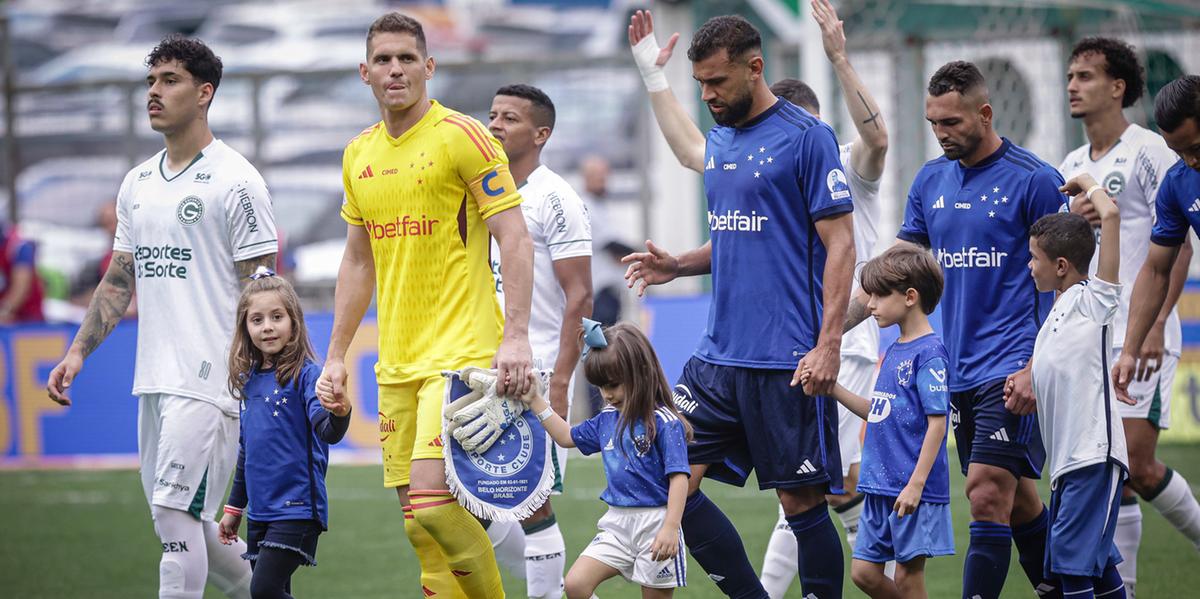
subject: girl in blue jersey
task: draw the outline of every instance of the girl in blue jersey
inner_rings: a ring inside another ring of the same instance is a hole
[[[349,427],[349,403],[321,404],[314,389],[322,368],[316,363],[297,296],[290,283],[261,267],[240,295],[237,312],[237,323],[230,351],[229,384],[231,392],[242,400],[240,448],[233,485],[220,526],[221,540],[228,544],[236,539],[243,515],[247,516],[247,552],[243,555],[252,565],[251,595],[255,598],[289,598],[291,576],[300,565],[314,565],[318,536],[327,529],[328,505],[324,479],[328,462],[328,444],[340,441]]]
[[[601,391],[607,405],[597,416],[571,428],[538,392],[524,397],[557,445],[577,448],[585,455],[601,452],[608,485],[600,497],[610,508],[598,524],[599,532],[566,575],[565,590],[568,598],[589,598],[600,583],[618,574],[642,586],[644,598],[671,598],[674,588],[686,585],[686,558],[680,524],[687,493],[689,469],[686,447],[692,430],[673,404],[671,389],[648,338],[634,325],[622,323],[601,331],[599,323],[584,318],[584,340],[587,345],[584,369],[587,380]]]
[[[925,559],[954,553],[949,496],[949,474],[946,449],[946,424],[949,399],[946,349],[926,318],[936,307],[944,285],[940,267],[928,251],[911,246],[895,246],[864,265],[861,274],[862,289],[870,296],[868,307],[880,326],[900,325],[900,338],[885,352],[871,399],[860,397],[837,385],[833,397],[868,423],[857,490],[865,496],[850,573],[855,584],[872,598],[927,598],[924,580]],[[894,581],[884,574],[885,563],[897,561]],[[802,383],[811,375],[801,371]]]

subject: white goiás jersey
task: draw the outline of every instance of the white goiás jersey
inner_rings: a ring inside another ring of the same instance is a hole
[[[270,197],[262,177],[246,159],[219,140],[214,140],[185,168],[177,173],[166,172],[165,149],[133,169],[124,178],[117,199],[118,225],[112,249],[133,254],[139,314],[134,394],[165,393],[211,402],[230,415],[237,416],[239,407],[227,389],[228,357],[236,315],[236,305],[241,289],[234,262],[277,252],[277,239]]]
[[[529,326],[529,337],[535,368],[553,369],[558,355],[563,315],[565,308],[565,295],[557,279],[553,265],[555,260],[592,255],[592,238],[589,216],[582,200],[564,179],[542,164],[532,172],[518,192],[524,198],[521,209],[531,237],[534,251],[533,274],[533,288]],[[499,299],[503,307],[504,299],[499,246],[492,240],[491,264]]]
[[[1123,287],[1094,277],[1074,285],[1060,295],[1038,333],[1033,353],[1032,380],[1041,432],[1048,460],[1051,484],[1064,474],[1094,464],[1116,462],[1128,471],[1128,456],[1123,427],[1109,373],[1111,368],[1113,322],[1118,311]]]
[[[1124,289],[1120,307],[1113,325],[1114,348],[1121,348],[1125,337],[1131,295],[1135,279],[1148,254],[1151,232],[1155,218],[1155,203],[1158,190],[1166,171],[1179,159],[1160,136],[1135,124],[1130,124],[1115,145],[1101,159],[1093,161],[1090,157],[1090,145],[1085,144],[1068,154],[1058,169],[1067,180],[1081,173],[1087,172],[1114,198],[1120,209],[1121,219],[1120,230],[1121,252],[1119,277]],[[1179,357],[1182,347],[1182,335],[1177,310],[1173,309],[1167,321],[1164,334],[1166,352]],[[1096,273],[1098,249],[1089,269],[1089,275]]]
[[[852,142],[840,146],[840,159],[847,177],[853,205],[852,215],[856,256],[856,262],[853,290],[855,294],[859,287],[859,275],[862,265],[874,256],[874,251],[878,238],[878,224],[880,215],[879,192],[880,181],[868,181],[856,172],[852,165],[851,158]],[[879,327],[873,318],[869,318],[842,336],[841,356],[854,356],[878,363],[880,338]]]

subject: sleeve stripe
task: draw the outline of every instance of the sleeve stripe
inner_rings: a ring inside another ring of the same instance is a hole
[[[486,161],[490,162],[495,159],[495,155],[485,140],[481,140],[471,126],[461,121],[458,117],[450,116],[445,119],[445,121],[455,125],[462,129],[480,151]]]

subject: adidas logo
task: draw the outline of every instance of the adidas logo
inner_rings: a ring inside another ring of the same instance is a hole
[[[811,474],[816,472],[816,469],[807,458],[806,458],[800,468],[795,472],[798,474]]]
[[[614,445],[612,439],[613,438],[609,438],[606,444],[602,449],[606,451],[614,449]]]
[[[422,588],[423,594],[427,597],[431,597],[437,594],[437,593],[433,591],[426,586],[422,584]]]
[[[1192,205],[1188,208],[1187,212],[1191,213],[1200,212],[1200,197],[1197,197],[1194,201]]]
[[[932,209],[940,209],[944,208],[944,196],[939,196],[938,200],[933,204]]]
[[[1002,427],[989,436],[989,439],[1005,442],[1011,442],[1005,428]]]
[[[715,169],[715,164],[714,157],[710,156],[706,164],[705,169],[706,170],[711,170]]]
[[[362,179],[370,178],[374,176],[374,174],[369,164],[360,174],[357,178]]]
[[[444,444],[440,435],[439,435],[427,444],[427,446],[432,447],[444,447]]]
[[[1049,593],[1055,590],[1056,588],[1055,586],[1045,583],[1041,583],[1036,587],[1035,591],[1039,597],[1044,596]]]
[[[720,575],[714,574],[708,574],[708,577],[715,582],[718,583],[724,580],[725,578],[726,577]]]
[[[810,593],[806,595],[801,599],[819,599],[815,593]]]
[[[656,578],[661,579],[670,578],[674,576],[674,574],[671,570],[670,566],[666,566],[661,570],[660,570],[656,576]]]

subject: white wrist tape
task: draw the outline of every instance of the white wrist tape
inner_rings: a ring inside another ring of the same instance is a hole
[[[1086,191],[1085,196],[1087,199],[1091,200],[1092,193],[1103,188],[1101,184],[1094,185]]]
[[[631,48],[636,63],[648,92],[666,91],[669,87],[664,70],[661,66],[655,65],[661,50],[653,34],[646,36]]]
[[[539,422],[543,422],[555,414],[551,407],[547,407],[546,409],[538,413],[537,416]]]

